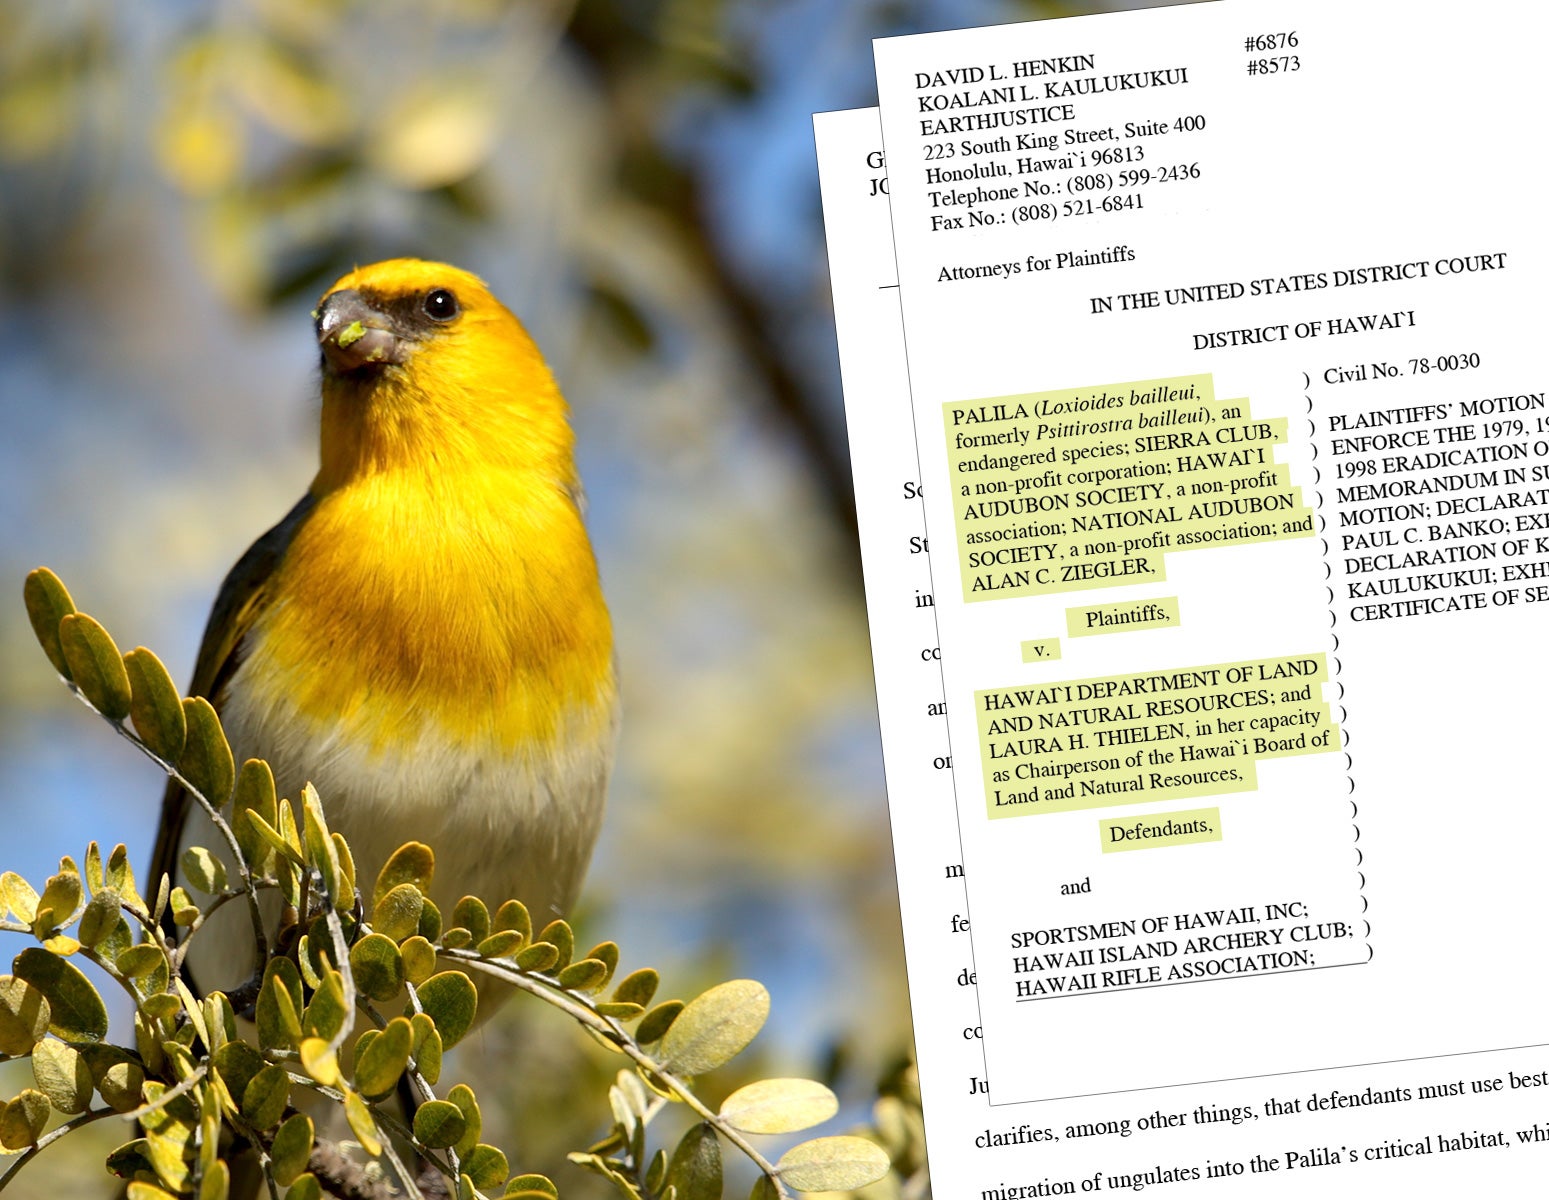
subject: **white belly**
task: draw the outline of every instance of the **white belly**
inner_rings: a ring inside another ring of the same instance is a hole
[[[568,913],[579,891],[600,826],[613,748],[613,727],[587,745],[563,735],[555,740],[561,750],[498,755],[467,748],[428,731],[412,744],[373,754],[316,729],[298,715],[273,708],[261,713],[235,697],[224,704],[222,718],[238,763],[253,756],[267,760],[273,770],[280,796],[298,802],[303,785],[310,780],[319,793],[329,827],[346,838],[357,866],[357,883],[368,905],[377,872],[395,849],[408,840],[430,844],[437,860],[431,897],[447,920],[462,895],[478,895],[493,911],[508,898],[521,899],[531,911],[535,928]],[[249,977],[253,960],[249,917],[238,904],[227,904],[197,936],[188,956],[196,980],[202,989],[235,987]],[[204,845],[224,857],[222,842],[202,813],[194,813],[186,826],[181,845]],[[278,913],[278,900],[266,905],[270,929]],[[233,697],[244,695],[239,671],[230,690]]]

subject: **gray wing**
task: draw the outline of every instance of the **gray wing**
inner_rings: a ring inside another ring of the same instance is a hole
[[[224,688],[246,655],[246,637],[259,617],[272,601],[272,582],[275,571],[296,532],[314,508],[315,498],[308,492],[280,522],[256,540],[228,573],[219,591],[203,636],[189,693],[207,699],[220,712]],[[146,883],[149,898],[154,897],[163,873],[176,877],[179,844],[192,799],[176,781],[169,780],[164,794],[159,829]]]

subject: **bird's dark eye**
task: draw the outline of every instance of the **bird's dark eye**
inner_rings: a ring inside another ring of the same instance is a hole
[[[431,319],[441,322],[449,321],[458,315],[460,308],[456,297],[449,289],[439,288],[428,292],[423,303],[423,310]]]

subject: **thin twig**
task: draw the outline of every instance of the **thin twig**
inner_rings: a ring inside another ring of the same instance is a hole
[[[121,1114],[126,1121],[138,1121],[143,1117],[161,1109],[202,1082],[208,1076],[208,1067],[201,1065],[186,1079],[170,1088],[156,1099],[130,1112]]]
[[[14,1160],[0,1176],[0,1191],[4,1191],[12,1179],[26,1163],[47,1147],[80,1127],[110,1116],[118,1115],[114,1109],[102,1109],[90,1110],[61,1125],[41,1138]]]
[[[326,1187],[330,1194],[345,1200],[395,1200],[398,1194],[389,1181],[371,1176],[363,1165],[351,1159],[330,1139],[316,1137],[307,1167],[320,1181],[327,1180]]]
[[[137,1007],[142,997],[130,979],[119,971],[115,963],[105,958],[97,952],[95,948],[83,945],[80,954],[97,966],[123,987]]]
[[[388,1130],[397,1134],[414,1147],[418,1153],[445,1175],[451,1176],[451,1169],[414,1138],[412,1131],[401,1122],[373,1106],[373,1116]],[[299,1084],[325,1098],[342,1105],[344,1101],[344,1094],[339,1089],[319,1083],[308,1075],[287,1070],[287,1074],[293,1083]],[[384,1153],[404,1181],[409,1191],[409,1200],[426,1200],[414,1181],[407,1173],[406,1169],[395,1153],[387,1153],[391,1148],[391,1140],[383,1139]]]
[[[335,968],[340,974],[346,1007],[346,1014],[339,1030],[329,1042],[329,1054],[336,1054],[352,1031],[356,1021],[356,995],[349,953],[340,919],[332,897],[321,879],[321,874],[314,869],[308,874],[317,876],[318,891],[323,896],[326,922],[331,936],[332,948],[336,959]]]

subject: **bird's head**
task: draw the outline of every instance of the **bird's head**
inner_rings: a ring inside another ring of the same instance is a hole
[[[323,476],[338,481],[362,471],[460,463],[497,465],[507,460],[572,480],[571,436],[564,402],[542,356],[522,325],[474,274],[449,265],[413,259],[393,259],[361,267],[342,277],[324,294],[313,314],[322,359],[323,421]]]

